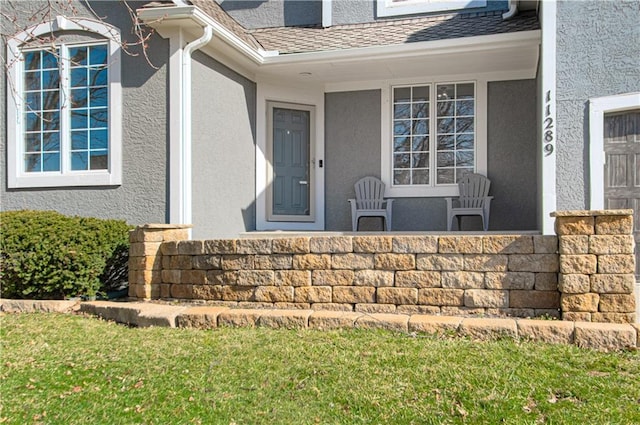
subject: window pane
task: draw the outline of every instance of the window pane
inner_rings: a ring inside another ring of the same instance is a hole
[[[39,153],[37,154],[25,154],[25,172],[42,172],[41,154]]]
[[[71,166],[72,170],[88,170],[88,152],[84,151],[85,152],[73,152],[71,155]]]
[[[412,134],[417,135],[422,135],[427,134],[429,133],[428,128],[428,120],[414,120],[413,123],[413,130]]]
[[[41,133],[26,133],[25,148],[25,152],[41,152]]]
[[[437,88],[437,97],[438,101],[445,100],[455,99],[455,85],[451,84],[449,85],[438,85]]]
[[[438,133],[453,133],[454,131],[454,118],[445,118],[441,119],[437,119],[437,129]]]
[[[394,157],[394,168],[410,168],[410,154],[395,154]]]
[[[85,109],[79,109],[71,111],[71,128],[74,129],[88,128],[88,122],[87,117],[88,111]]]
[[[90,85],[93,86],[103,86],[107,85],[107,71],[106,67],[101,69],[90,69]]]
[[[413,141],[412,146],[412,150],[415,151],[429,151],[429,137],[427,136],[414,136],[412,140]]]
[[[421,102],[428,101],[429,99],[429,86],[416,86],[418,87],[413,87],[412,94],[412,100],[415,102]]]
[[[73,131],[71,134],[71,150],[84,150],[88,149],[88,135],[87,131]]]
[[[410,102],[411,100],[411,89],[410,87],[406,87],[404,88],[394,88],[394,102]]]
[[[394,140],[394,152],[403,152],[410,151],[410,138],[408,137],[395,137]]]
[[[472,100],[462,100],[456,102],[456,115],[459,116],[469,115],[473,116],[474,114],[474,101]]]
[[[43,130],[47,131],[60,130],[60,111],[50,111],[48,112],[43,112],[42,115],[43,126]]]
[[[411,131],[411,121],[407,120],[403,120],[399,121],[395,121],[394,126],[394,135],[410,135]]]
[[[91,151],[90,156],[90,170],[102,170],[107,169],[108,161],[108,155],[106,150],[102,150],[98,151]]]
[[[108,105],[108,92],[107,88],[95,88],[91,89],[90,98],[90,107],[104,107]]]
[[[34,72],[25,72],[25,87],[27,91],[41,90],[41,74],[39,70]]]
[[[41,51],[34,51],[30,52],[24,52],[24,63],[25,61],[24,68],[26,70],[35,70],[40,69],[40,63]]]
[[[49,71],[42,71],[42,88],[46,90],[47,89],[57,89],[59,86],[59,72],[56,70]]]
[[[26,131],[40,131],[41,129],[41,113],[31,112],[30,112],[26,114]]]
[[[39,92],[36,92],[32,93],[27,93],[25,101],[25,105],[28,112],[30,110],[32,111],[41,110],[41,93]]]
[[[454,152],[438,152],[437,157],[437,166],[440,167],[452,167],[455,165],[454,161],[455,155],[454,157]]]
[[[429,154],[427,153],[421,153],[417,154],[413,154],[413,159],[412,168],[427,168],[429,165]]]
[[[104,130],[92,130],[90,133],[90,146],[92,150],[99,149],[108,149],[108,130]]]
[[[394,107],[394,118],[397,119],[407,119],[411,118],[410,113],[411,109],[411,105],[409,104],[395,104]]]
[[[473,132],[474,128],[474,118],[457,118],[456,121],[456,132],[460,133],[465,132]]]
[[[454,116],[455,109],[454,108],[454,104],[456,104],[452,101],[448,101],[444,102],[438,102],[437,107],[437,113],[438,117],[450,116]]]
[[[92,109],[90,115],[90,127],[93,128],[106,127],[108,120],[107,108],[101,108],[99,109]]]
[[[79,89],[71,89],[71,108],[80,108],[88,106],[88,100],[87,91],[84,87]]]
[[[47,51],[43,51],[42,54],[42,69],[57,69],[58,67],[58,59],[57,57],[58,53],[56,52]]]
[[[472,173],[474,172],[473,168],[458,168],[456,174],[456,182],[457,182],[463,177],[467,174]]]
[[[454,178],[454,169],[442,169],[437,171],[437,184],[453,184],[455,183]]]
[[[56,110],[60,109],[60,90],[51,90],[49,91],[42,92],[43,102],[43,110]]]
[[[453,150],[454,148],[454,135],[439,135],[437,139],[438,141],[437,149],[440,150]]]
[[[90,65],[107,65],[107,45],[101,45],[99,46],[92,46],[90,49]]]
[[[459,99],[473,99],[474,97],[474,83],[467,83],[463,84],[457,84],[456,93],[456,98]]]
[[[42,167],[42,171],[60,171],[60,153],[49,153],[42,155],[43,159]]]
[[[50,152],[60,152],[60,137],[58,132],[51,132],[49,133],[43,133],[43,151]]]
[[[459,151],[457,152],[456,153],[456,167],[467,167],[471,166],[472,168],[474,165],[474,152],[472,151]]]
[[[456,149],[474,149],[474,135],[472,134],[458,134],[456,137]]]
[[[421,170],[416,170],[412,171],[412,184],[426,185],[429,184],[429,171],[428,169],[425,169]]]
[[[428,105],[430,104],[426,103],[416,103],[418,104],[413,104],[412,108],[412,117],[415,118],[428,118],[429,114]]]
[[[411,183],[411,177],[410,173],[412,173],[408,170],[394,170],[394,185],[407,185]]]
[[[87,68],[75,68],[71,70],[71,87],[80,87],[87,86]]]
[[[87,65],[87,47],[74,47],[69,49],[70,58],[72,67],[77,66],[82,66]]]

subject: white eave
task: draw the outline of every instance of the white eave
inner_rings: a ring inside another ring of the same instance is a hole
[[[180,27],[187,32],[192,32],[194,38],[200,35],[202,26],[208,25],[213,28],[214,35],[212,41],[203,50],[221,55],[229,62],[237,64],[257,76],[296,82],[334,84],[343,82],[369,80],[381,80],[393,78],[410,78],[422,75],[445,75],[454,65],[458,73],[476,74],[509,73],[520,78],[534,78],[537,70],[541,31],[537,30],[390,45],[315,52],[281,54],[254,48],[199,9],[193,5],[138,9],[139,18],[163,35],[172,28]]]

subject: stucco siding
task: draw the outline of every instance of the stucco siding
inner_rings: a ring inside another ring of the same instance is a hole
[[[537,217],[537,178],[536,97],[537,84],[535,80],[518,80],[520,81],[490,82],[488,88],[488,177],[492,180],[491,193],[494,197],[491,207],[491,228],[502,230],[533,230],[538,228]]]
[[[249,29],[288,26],[292,26],[313,25],[322,23],[322,1],[318,0],[314,1],[304,0],[269,0],[265,1],[255,0],[234,0],[232,1],[224,1],[220,4],[222,8],[244,27]]]
[[[6,79],[2,78],[3,111],[1,125],[2,142],[0,146],[0,208],[4,210],[30,209],[39,210],[55,210],[64,214],[123,219],[132,224],[163,223],[167,221],[167,174],[166,170],[167,156],[167,77],[168,42],[156,35],[149,40],[148,56],[157,69],[148,64],[142,56],[133,57],[123,53],[121,58],[122,82],[122,161],[123,167],[122,186],[81,187],[65,187],[42,189],[7,189],[7,144],[8,140],[5,101],[7,94]],[[135,41],[131,36],[131,20],[125,7],[118,3],[99,3],[93,6],[95,11],[106,22],[121,28],[121,36],[130,43]],[[75,2],[79,16],[91,16],[81,2]],[[18,2],[21,8],[42,7],[43,3],[29,2]],[[25,13],[18,17],[25,19],[29,14]]]
[[[588,98],[640,91],[640,4],[636,1],[559,1],[557,5],[557,160],[557,209],[584,209],[588,207],[589,173],[588,152],[589,148],[588,125]]]
[[[254,83],[200,52],[195,52],[193,63],[192,109],[193,113],[192,175],[193,191],[192,215],[194,238],[211,238],[234,237],[245,231],[255,230],[255,135],[256,87]]]

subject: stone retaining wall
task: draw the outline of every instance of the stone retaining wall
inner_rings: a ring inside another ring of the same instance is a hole
[[[570,214],[558,218],[558,237],[534,235],[417,235],[385,234],[367,235],[274,237],[195,241],[187,240],[188,232],[186,226],[149,225],[138,228],[131,233],[129,296],[142,299],[196,299],[233,307],[332,310],[378,313],[463,315],[503,315],[519,317],[560,316],[570,320],[633,322],[635,305],[631,287],[627,293],[628,280],[633,278],[633,236],[616,233],[628,228],[619,224],[628,221],[629,209],[622,213],[600,212],[607,219],[598,219],[598,215],[587,216],[594,222],[592,234],[583,235],[575,233],[584,231],[583,221]]]

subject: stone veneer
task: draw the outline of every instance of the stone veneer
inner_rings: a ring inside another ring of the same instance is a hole
[[[633,237],[631,233],[631,210],[589,212],[555,212],[559,237],[535,235],[418,235],[384,234],[252,237],[220,240],[188,240],[187,226],[145,225],[131,232],[129,296],[141,299],[178,299],[205,300],[212,304],[244,308],[272,308],[352,311],[366,313],[438,314],[447,315],[503,315],[520,317],[552,316],[572,320],[622,322],[635,322],[633,289],[634,275]]]
[[[557,212],[552,214],[556,219],[556,231],[559,242],[559,258],[560,268],[558,288],[561,294],[562,319],[576,321],[634,323],[636,319],[634,287],[635,281],[635,264],[633,228],[633,210],[602,210],[600,211],[575,211]]]

